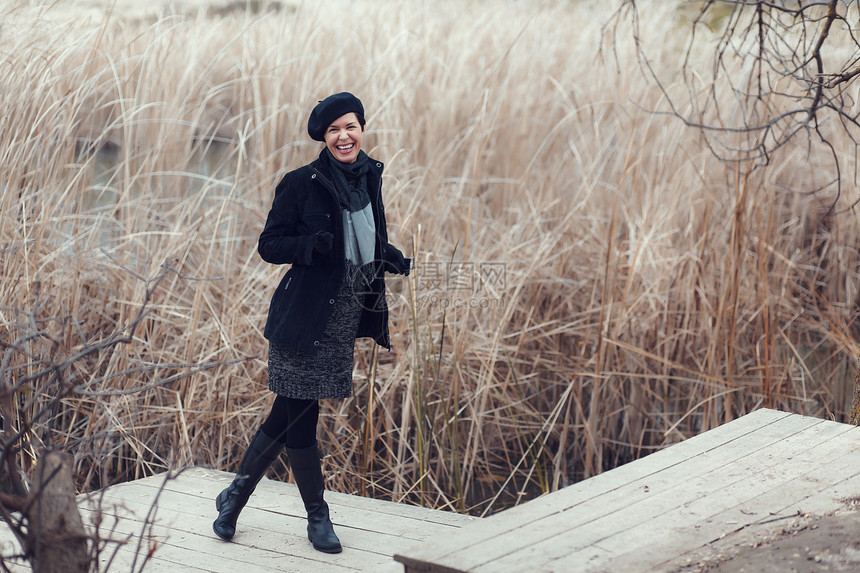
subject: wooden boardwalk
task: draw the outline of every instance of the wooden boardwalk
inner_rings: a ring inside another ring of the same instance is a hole
[[[795,520],[831,513],[860,498],[860,427],[770,410],[761,410],[618,468],[479,521],[409,551],[398,553],[394,558],[403,563],[407,572],[570,572],[597,571],[616,572],[677,571],[706,559],[716,546],[727,541],[735,546],[754,545]]]
[[[403,572],[403,567],[392,559],[393,554],[455,529],[476,519],[452,513],[331,492],[326,495],[337,532],[344,546],[343,554],[327,555],[314,550],[307,539],[305,513],[295,485],[264,478],[240,517],[236,535],[231,542],[222,541],[212,533],[212,523],[216,515],[214,497],[234,478],[232,473],[190,467],[173,479],[166,480],[163,474],[110,487],[93,495],[78,497],[85,524],[91,525],[96,515],[95,508],[101,505],[104,517],[100,530],[100,536],[128,540],[113,557],[107,550],[100,561],[104,571],[112,556],[111,572],[138,571],[145,555],[152,551],[152,556],[143,571],[178,573],[235,573],[300,572],[329,573],[354,571]],[[3,555],[12,553],[9,531],[3,527]],[[29,571],[29,567],[20,567],[15,571]],[[118,544],[110,544],[108,550],[115,549]]]
[[[761,410],[616,469],[484,519],[336,493],[327,494],[336,528],[345,548],[343,554],[327,555],[313,550],[306,537],[304,511],[295,485],[264,479],[241,516],[234,541],[224,542],[214,536],[210,527],[215,516],[214,497],[234,476],[228,473],[198,468],[187,469],[171,480],[159,475],[115,486],[79,500],[86,524],[92,524],[102,506],[101,536],[128,540],[114,555],[110,572],[139,571],[144,555],[152,554],[144,572],[197,572],[232,573],[369,571],[374,572],[560,572],[601,571],[614,572],[677,571],[704,559],[721,543],[751,545],[792,521],[837,510],[849,500],[860,500],[860,428],[771,410]],[[8,529],[0,528],[3,556],[11,553]],[[102,572],[106,568],[111,551],[102,554]]]

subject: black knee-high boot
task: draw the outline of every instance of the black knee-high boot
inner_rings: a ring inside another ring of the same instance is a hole
[[[269,467],[279,455],[283,448],[283,444],[268,437],[262,430],[258,430],[251,442],[239,466],[236,476],[231,484],[218,495],[215,502],[219,514],[213,524],[213,531],[224,540],[229,540],[234,536],[237,519],[257,485]]]
[[[342,551],[342,546],[334,531],[330,518],[328,505],[324,500],[324,482],[321,469],[321,464],[316,443],[310,447],[298,449],[286,448],[293,474],[308,515],[308,537],[316,550],[327,553],[338,553]]]

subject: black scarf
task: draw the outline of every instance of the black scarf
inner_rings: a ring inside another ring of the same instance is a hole
[[[326,147],[321,154],[321,158],[327,165],[334,181],[335,190],[342,210],[342,222],[344,229],[344,246],[346,259],[358,267],[367,266],[374,260],[376,229],[368,191],[367,175],[370,167],[370,158],[361,150],[355,162],[349,164],[338,161]]]
[[[359,151],[356,161],[352,163],[344,163],[336,159],[326,146],[321,154],[321,158],[326,162],[333,179],[341,207],[351,212],[359,211],[369,204],[370,200],[368,192],[367,174],[370,167],[370,159],[363,151]]]

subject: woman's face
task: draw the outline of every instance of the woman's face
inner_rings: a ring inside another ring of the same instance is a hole
[[[325,142],[332,155],[338,160],[344,163],[352,163],[356,161],[361,147],[364,129],[360,124],[355,113],[351,112],[340,117],[331,124],[327,129],[325,133]]]

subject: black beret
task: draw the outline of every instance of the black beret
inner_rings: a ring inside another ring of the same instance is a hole
[[[318,141],[325,141],[324,135],[327,128],[336,120],[340,117],[351,112],[364,116],[364,109],[360,100],[355,96],[348,92],[342,92],[328,96],[317,104],[311,113],[308,122],[308,132],[311,138]]]

